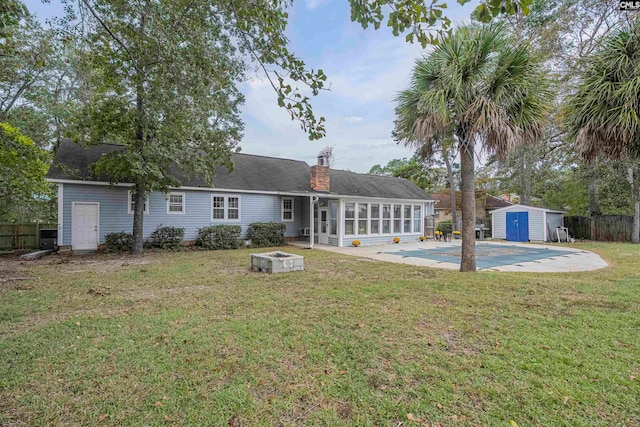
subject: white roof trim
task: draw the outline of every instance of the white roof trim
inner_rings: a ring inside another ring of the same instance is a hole
[[[548,213],[556,213],[563,214],[567,212],[565,211],[555,210],[544,208],[533,206],[517,204],[513,204],[513,205],[501,208],[493,209],[490,213],[492,214],[497,212],[521,209],[530,210],[530,209],[535,210],[542,211]]]

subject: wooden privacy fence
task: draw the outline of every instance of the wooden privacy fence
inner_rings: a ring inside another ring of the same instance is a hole
[[[624,215],[603,215],[590,218],[579,216],[568,216],[564,217],[564,225],[568,228],[570,236],[579,239],[602,241],[626,242],[631,240],[633,224],[633,217]]]
[[[42,229],[57,229],[58,225],[54,223],[47,223],[35,222],[33,223],[0,223],[0,251],[7,251],[33,249],[37,248],[39,243],[39,231]]]

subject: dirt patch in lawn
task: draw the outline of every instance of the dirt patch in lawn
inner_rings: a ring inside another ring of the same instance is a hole
[[[126,254],[100,254],[102,253],[77,255],[57,253],[45,256],[36,260],[22,260],[17,256],[0,257],[0,272],[7,271],[14,273],[19,276],[23,272],[35,267],[46,266],[55,266],[58,271],[62,273],[72,273],[95,272],[102,273],[107,272],[116,271],[123,267],[161,263],[160,258],[161,254],[147,253],[141,256],[137,256]]]
[[[31,279],[36,278],[24,268],[18,269],[0,268],[0,292],[4,292],[12,290],[25,290],[32,289],[33,286],[28,283]]]

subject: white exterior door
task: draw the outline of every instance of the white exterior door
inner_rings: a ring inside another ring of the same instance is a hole
[[[324,207],[319,209],[319,213],[320,219],[319,217],[318,244],[329,244],[329,227],[328,208]]]
[[[96,250],[98,246],[99,203],[83,203],[77,202],[73,204],[72,229],[72,250]]]

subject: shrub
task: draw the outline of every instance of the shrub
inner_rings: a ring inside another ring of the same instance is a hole
[[[153,231],[147,240],[146,239],[145,245],[150,248],[171,249],[177,249],[184,238],[184,228],[180,228],[171,226],[165,226],[159,225],[154,232]]]
[[[452,221],[450,220],[448,221],[443,221],[437,224],[436,229],[437,230],[442,232],[451,233],[453,226]]]
[[[426,237],[422,235],[419,237],[420,242],[421,241],[425,241],[426,239]]]
[[[131,248],[133,240],[133,236],[132,233],[128,233],[123,231],[124,232],[117,232],[109,233],[105,235],[105,244],[107,253],[120,253],[129,251]]]
[[[280,246],[285,243],[284,235],[286,228],[283,223],[269,222],[267,223],[253,223],[249,225],[247,235],[250,240],[253,247],[261,247]]]
[[[212,226],[204,227],[198,229],[198,234],[195,243],[195,245],[205,249],[217,250],[222,249],[236,249],[242,245],[242,241],[239,239],[242,229],[240,225],[214,225]]]
[[[354,240],[352,243],[353,246],[357,247],[361,245],[361,242],[358,240]]]
[[[398,237],[394,237],[393,242],[397,244],[398,243],[400,242],[400,238]]]

